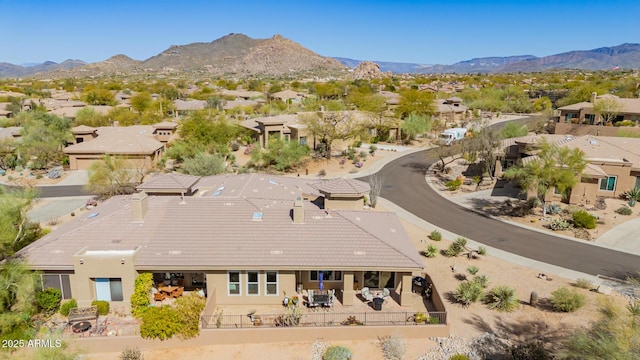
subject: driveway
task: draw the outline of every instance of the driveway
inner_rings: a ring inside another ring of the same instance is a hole
[[[437,149],[430,149],[408,154],[388,163],[377,173],[384,183],[381,196],[418,217],[434,225],[486,245],[527,258],[595,276],[602,275],[622,279],[640,269],[640,256],[601,247],[578,241],[558,237],[511,225],[478,213],[456,204],[441,196],[425,183],[425,174],[430,165],[438,161]],[[360,179],[367,182],[368,176]]]

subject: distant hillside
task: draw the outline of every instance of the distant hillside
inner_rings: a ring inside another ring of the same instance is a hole
[[[539,58],[532,55],[526,55],[502,57],[494,57],[476,58],[456,63],[452,65],[422,65],[410,63],[388,63],[373,61],[379,65],[382,71],[390,71],[394,73],[412,73],[416,74],[437,73],[493,73],[516,72],[537,72],[554,69],[608,70],[617,65],[621,68],[634,69],[640,68],[640,44],[623,44],[612,47],[606,47],[590,50],[573,51]],[[352,69],[362,61],[345,58],[335,58]],[[390,64],[388,67],[382,64]]]
[[[141,63],[141,61],[135,60],[123,54],[119,54],[103,61],[89,64],[65,71],[65,73],[74,76],[98,76],[103,75],[126,74],[138,71]]]
[[[0,77],[22,77],[35,75],[52,77],[89,76],[162,72],[192,72],[224,76],[252,76],[256,75],[271,76],[280,76],[292,74],[335,74],[347,68],[354,69],[363,61],[340,57],[332,58],[319,55],[297,43],[278,35],[268,39],[254,39],[242,34],[231,34],[208,43],[195,43],[184,45],[174,45],[159,54],[142,61],[134,60],[124,55],[117,55],[102,62],[88,64],[79,60],[67,60],[60,64],[48,62],[33,66],[23,66],[0,62]],[[449,65],[432,65],[407,63],[372,61],[378,64],[382,72],[422,74],[435,73],[490,73],[513,72],[536,72],[554,69],[606,70],[614,67],[638,69],[640,65],[640,44],[623,44],[617,46],[586,50],[574,51],[538,58],[532,55],[476,58]]]
[[[20,77],[29,76],[41,73],[64,69],[70,69],[88,64],[85,61],[68,59],[59,64],[51,61],[47,61],[41,64],[30,66],[23,66],[6,63],[0,63],[0,77]]]
[[[469,60],[459,62],[452,65],[436,65],[427,69],[426,73],[487,73],[502,72],[505,66],[511,64],[538,58],[532,55],[518,55],[520,56],[496,57],[476,58]]]
[[[599,70],[611,69],[615,66],[622,68],[640,68],[640,44],[632,44],[626,43],[619,46],[598,48],[591,50],[573,51],[544,57],[535,59],[531,59],[516,63],[509,64],[502,69],[503,72],[530,72],[561,68],[568,69]]]
[[[338,71],[346,69],[339,62],[331,58],[321,56],[305,48],[297,43],[278,35],[268,39],[254,39],[242,34],[231,34],[209,43],[196,43],[178,46],[173,46],[159,54],[144,61],[140,66],[146,70],[200,70],[219,75],[231,74],[236,75],[264,75],[279,76],[294,73],[305,73],[327,71]]]
[[[425,69],[432,67],[433,65],[411,63],[391,62],[376,61],[372,61],[380,66],[380,71],[385,72],[389,71],[393,73],[399,74],[404,73],[414,74],[423,73]],[[348,58],[336,57],[332,57],[344,65],[354,70],[362,61]]]

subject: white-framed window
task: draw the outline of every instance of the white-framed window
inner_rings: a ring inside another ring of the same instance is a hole
[[[553,190],[553,194],[556,196],[562,196],[563,194],[561,190],[556,186]]]
[[[96,300],[113,301],[123,301],[122,282],[121,278],[95,278],[94,281]]]
[[[342,281],[342,271],[322,271],[323,275],[323,281]],[[319,280],[318,273],[321,271],[310,271],[309,273],[310,277],[310,281],[317,281]]]
[[[615,191],[616,184],[617,180],[617,176],[608,176],[608,177],[600,179],[599,189],[602,191]]]
[[[259,287],[260,289],[259,282],[259,275],[260,275],[259,271],[247,271],[247,295],[258,295],[260,294]]]
[[[635,188],[640,189],[640,176],[636,176],[635,179],[634,189]]]
[[[265,274],[266,279],[265,284],[265,294],[268,295],[278,295],[279,291],[278,290],[278,272],[276,271],[266,271]]]
[[[228,274],[228,295],[241,295],[240,278],[240,272],[238,271],[229,271]]]

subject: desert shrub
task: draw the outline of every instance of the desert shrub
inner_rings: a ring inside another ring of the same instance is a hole
[[[131,304],[131,312],[134,317],[140,318],[143,312],[147,309],[151,302],[150,295],[151,290],[153,286],[153,273],[142,273],[136,277],[135,281],[134,292],[132,295],[130,300]]]
[[[583,210],[573,213],[573,222],[575,226],[579,228],[594,229],[596,226],[596,218],[592,215]]]
[[[449,357],[449,360],[470,360],[470,359],[467,355],[461,354],[456,354]]]
[[[383,353],[383,358],[386,360],[404,360],[406,356],[407,348],[406,342],[401,338],[392,334],[391,336],[379,337],[378,340],[378,344],[381,349]]]
[[[478,275],[480,276],[475,276],[472,281],[484,289],[485,288],[487,288],[489,281],[489,279],[487,275]]]
[[[476,266],[469,266],[467,269],[467,270],[471,275],[475,275],[479,270],[480,269]]]
[[[513,360],[551,360],[552,358],[550,354],[544,347],[544,343],[540,341],[533,341],[522,344],[514,345],[509,348],[509,352]]]
[[[454,299],[458,302],[465,306],[469,306],[471,303],[479,301],[482,297],[483,289],[480,285],[475,282],[471,281],[466,281],[459,284],[453,294]]]
[[[432,240],[437,241],[441,241],[442,239],[442,234],[438,230],[434,230],[430,233],[429,238]]]
[[[180,316],[176,310],[168,306],[161,306],[157,307],[150,307],[142,316],[142,321],[140,325],[140,336],[147,339],[157,339],[164,340],[169,339],[180,332],[182,326]]]
[[[427,246],[424,252],[424,256],[428,258],[432,258],[435,257],[439,249],[438,248],[438,247],[432,244],[431,244]]]
[[[458,237],[455,241],[454,243],[456,243],[459,247],[463,249],[467,247],[466,246],[468,241],[466,238],[462,237]]]
[[[516,310],[519,304],[518,299],[515,293],[515,289],[505,286],[497,286],[489,291],[486,297],[486,301],[488,308],[502,312],[512,312]]]
[[[578,278],[576,281],[575,286],[579,288],[586,289],[592,289],[593,287],[593,282],[587,279],[582,278]]]
[[[487,250],[485,246],[479,246],[477,252],[479,255],[483,255],[483,256],[487,254]]]
[[[61,290],[54,288],[48,288],[42,291],[41,291],[36,294],[36,301],[39,309],[49,314],[53,313],[57,311],[60,305],[61,297]]]
[[[549,228],[555,231],[567,230],[572,228],[573,226],[572,224],[567,221],[563,219],[555,219],[550,223]]]
[[[547,214],[554,215],[560,213],[561,209],[560,205],[556,204],[549,204],[545,206],[545,207]]]
[[[455,190],[459,189],[462,184],[462,179],[457,178],[454,180],[452,180],[445,183],[446,188],[451,191],[455,191]]]
[[[194,291],[190,295],[179,297],[175,303],[175,310],[179,315],[181,326],[179,330],[179,336],[184,339],[187,339],[195,337],[200,333],[199,323],[200,315],[204,309],[206,301],[203,297],[198,296]]]
[[[96,300],[92,301],[91,305],[95,305],[97,306],[98,314],[101,315],[107,315],[109,312],[109,302],[107,301],[99,300]]]
[[[143,359],[143,355],[141,351],[137,348],[132,348],[126,347],[122,352],[119,357],[120,360],[141,360]]]
[[[586,300],[585,296],[576,292],[565,287],[562,287],[552,292],[551,295],[550,301],[554,309],[554,310],[564,312],[572,312],[578,309],[584,305]]]
[[[276,320],[276,326],[281,326],[285,327],[298,326],[302,317],[302,309],[299,307],[288,306],[285,310],[283,315],[279,316]]]
[[[71,299],[67,301],[62,303],[59,310],[60,314],[64,316],[68,316],[72,308],[77,308],[77,302],[75,299]]]
[[[458,256],[462,253],[463,249],[459,247],[456,243],[453,243],[449,245],[449,246],[445,251],[445,255],[448,257],[454,257]]]
[[[234,142],[232,143],[231,143],[230,147],[233,152],[234,150],[234,152],[239,150],[240,146],[238,143]]]
[[[625,215],[627,216],[632,214],[632,211],[630,207],[626,206],[623,206],[615,210],[615,212],[621,215]]]
[[[352,359],[352,353],[350,349],[343,346],[336,345],[328,347],[323,356],[323,360],[348,360]]]
[[[378,148],[374,145],[370,145],[369,148],[369,154],[373,156],[374,156],[375,152]]]
[[[445,251],[445,255],[449,257],[455,257],[460,255],[465,249],[467,243],[467,239],[462,237],[460,237],[454,241]]]

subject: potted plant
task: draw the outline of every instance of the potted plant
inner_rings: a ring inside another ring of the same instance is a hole
[[[427,314],[426,314],[422,312],[417,312],[414,316],[414,321],[419,324],[424,323],[428,318]]]
[[[290,299],[291,303],[293,306],[297,306],[297,305],[299,301],[299,297],[296,295],[295,295]]]

